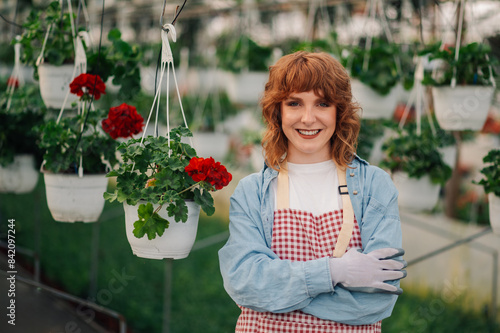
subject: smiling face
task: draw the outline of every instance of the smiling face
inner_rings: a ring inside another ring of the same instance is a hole
[[[307,92],[293,93],[281,103],[281,107],[282,129],[288,140],[287,160],[292,163],[302,164],[311,163],[323,162],[331,159],[331,138],[335,132],[336,124],[336,106],[326,100],[322,97],[315,94],[313,90]]]

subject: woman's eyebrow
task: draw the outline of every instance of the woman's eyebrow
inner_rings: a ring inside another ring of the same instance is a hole
[[[290,96],[284,100],[288,101],[292,100],[295,101],[302,101],[302,98],[293,96]]]

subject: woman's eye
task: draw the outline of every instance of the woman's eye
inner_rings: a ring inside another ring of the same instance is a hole
[[[329,107],[330,105],[330,104],[326,102],[323,102],[319,104],[321,107]]]
[[[289,106],[298,106],[299,104],[299,103],[295,101],[291,101],[286,104]]]

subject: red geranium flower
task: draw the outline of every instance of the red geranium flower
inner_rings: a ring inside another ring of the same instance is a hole
[[[228,185],[232,179],[232,175],[227,171],[226,167],[219,162],[215,162],[215,161],[212,157],[208,158],[201,158],[193,157],[190,162],[185,168],[185,170],[192,179],[196,182],[204,181],[211,184],[217,191]]]
[[[101,96],[101,94],[105,94],[106,87],[100,76],[84,73],[74,78],[70,85],[70,92],[80,97],[85,95],[89,96],[89,97],[93,95],[95,100],[98,100]]]
[[[112,138],[115,139],[119,137],[125,138],[130,137],[141,132],[143,127],[143,119],[134,106],[128,105],[124,103],[115,107],[111,107],[108,114],[108,118],[104,119],[102,122],[102,127],[105,132],[109,133]]]

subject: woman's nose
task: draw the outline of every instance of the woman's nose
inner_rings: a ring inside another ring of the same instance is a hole
[[[301,121],[306,124],[315,122],[315,117],[313,108],[309,106],[306,106],[304,109],[301,120]]]

